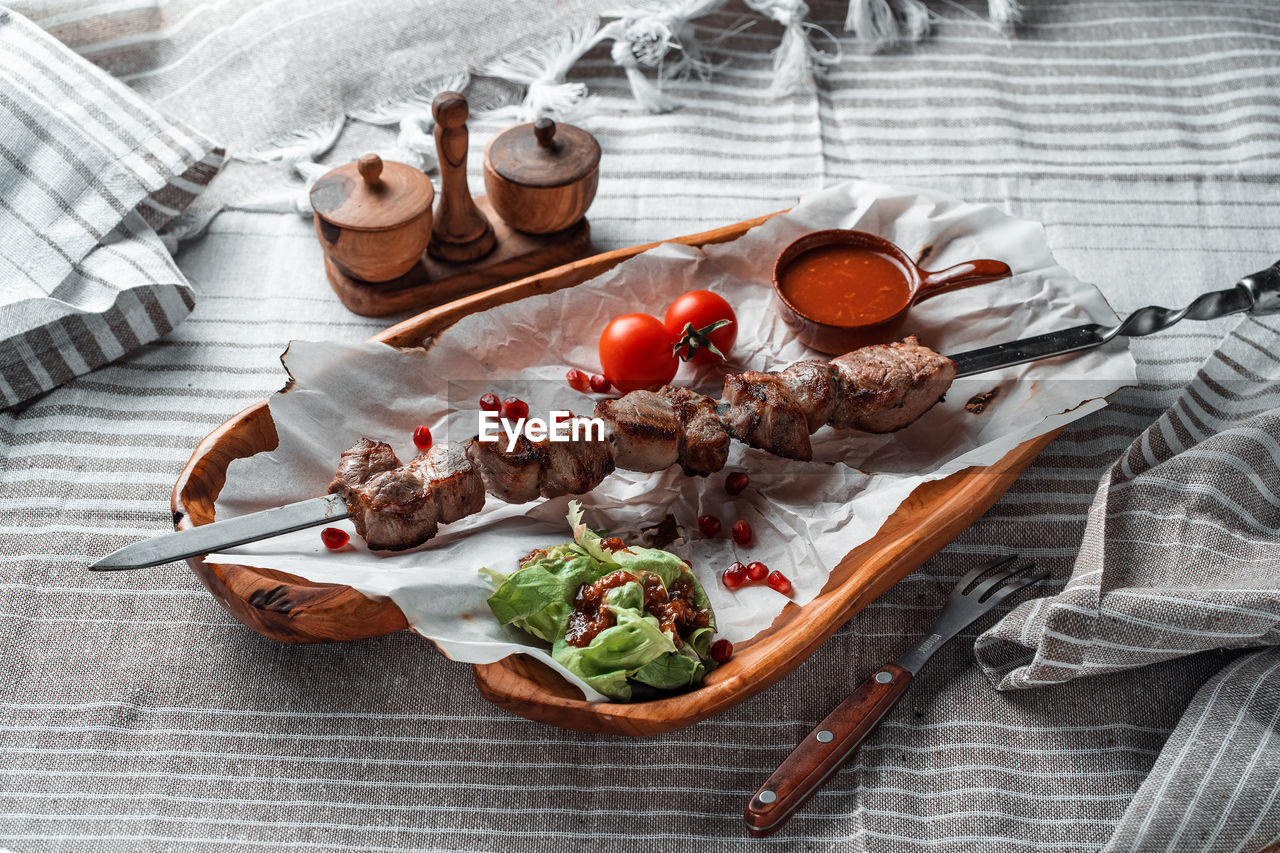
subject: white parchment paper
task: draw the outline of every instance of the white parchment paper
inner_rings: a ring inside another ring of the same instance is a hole
[[[808,196],[797,206],[732,242],[699,249],[667,243],[575,288],[527,299],[466,318],[444,332],[425,350],[401,351],[379,344],[292,343],[284,358],[295,384],[269,401],[281,442],[276,450],[233,462],[216,508],[220,519],[323,494],[342,451],[363,436],[389,442],[406,462],[415,453],[410,435],[417,424],[429,424],[436,441],[463,441],[477,432],[477,398],[486,391],[521,396],[538,416],[560,407],[589,415],[595,398],[570,390],[563,376],[570,366],[599,373],[596,345],[602,326],[619,314],[640,311],[661,316],[675,296],[703,287],[723,294],[736,308],[740,331],[733,358],[739,367],[768,371],[814,354],[794,340],[775,310],[769,280],[774,259],[787,243],[810,230],[839,227],[871,231],[894,241],[930,271],[980,257],[1005,260],[1016,273],[1012,279],[946,294],[913,307],[907,330],[938,351],[953,353],[1090,322],[1112,323],[1117,319],[1096,288],[1074,278],[1052,258],[1041,226],[930,191],[856,181]],[[814,599],[843,555],[869,538],[915,487],[965,468],[992,464],[1028,438],[1041,435],[1103,406],[1105,395],[1134,380],[1134,364],[1124,346],[1110,347],[957,381],[941,403],[904,431],[882,436],[822,429],[813,436],[814,461],[800,464],[735,444],[725,472],[748,471],[751,486],[736,499],[724,494],[724,473],[703,479],[683,477],[677,466],[654,475],[619,471],[582,499],[591,526],[627,535],[673,515],[688,534],[670,548],[692,562],[714,605],[721,636],[739,643],[771,625],[787,600],[763,585],[728,592],[718,574],[735,559],[760,560],[790,576],[799,605]],[[370,553],[352,532],[352,544],[334,553],[323,548],[317,530],[301,531],[212,556],[210,560],[276,568],[318,581],[342,583],[395,600],[412,626],[454,660],[486,664],[516,652],[530,653],[557,669],[592,700],[603,698],[558,666],[536,640],[494,622],[484,601],[491,590],[475,570],[484,566],[507,572],[530,549],[567,540],[566,498],[512,506],[490,497],[481,513],[450,525],[424,547],[396,554]],[[676,379],[718,396],[721,369],[684,366]],[[729,525],[740,517],[752,523],[756,542],[741,549],[728,536]],[[725,525],[718,539],[701,539],[694,521],[702,513],[715,514]],[[981,416],[964,410],[970,395],[997,388],[1000,392]]]

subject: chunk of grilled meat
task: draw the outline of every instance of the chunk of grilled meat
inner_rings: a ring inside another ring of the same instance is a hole
[[[539,498],[543,467],[546,463],[545,445],[532,443],[524,436],[520,434],[512,451],[508,452],[503,441],[482,442],[477,438],[468,439],[465,446],[466,455],[478,468],[487,492],[508,503],[524,503]]]
[[[777,374],[749,371],[741,374],[730,374],[725,377],[723,387],[724,404],[718,411],[729,434],[745,443],[785,458],[807,461],[813,458],[807,419],[797,400]]]
[[[715,402],[705,395],[688,389],[671,386],[665,386],[656,393],[670,404],[680,424],[677,456],[684,473],[690,476],[706,476],[722,469],[726,463],[731,441],[729,435],[717,414]]]
[[[834,368],[831,363],[813,360],[796,362],[776,374],[796,401],[805,417],[809,433],[813,433],[826,424],[835,407],[839,390]]]
[[[362,437],[359,442],[342,453],[337,471],[328,489],[328,493],[341,495],[346,500],[351,491],[361,486],[377,474],[400,467],[400,462],[390,445]]]
[[[607,439],[592,439],[588,423],[582,423],[579,428],[579,438],[565,442],[542,442],[546,462],[540,483],[540,493],[546,498],[568,494],[583,494],[593,489],[615,470],[615,461]]]
[[[678,460],[682,425],[670,402],[657,394],[649,391],[633,391],[617,399],[606,399],[597,404],[594,414],[604,422],[606,435],[612,450],[615,465],[622,469],[641,472],[662,471]]]
[[[485,501],[484,483],[479,470],[467,456],[465,449],[462,445],[450,442],[436,444],[412,460],[409,466],[418,470],[422,478],[428,485],[436,507],[438,523],[447,524],[480,511]]]
[[[423,478],[421,469],[414,466],[404,466],[377,474],[367,482],[349,492],[346,500],[358,533],[372,550],[402,550],[414,547],[432,538],[437,531],[437,507],[428,482]]]
[[[887,433],[903,428],[916,420],[943,396],[956,374],[956,365],[952,360],[921,345],[913,335],[900,342],[864,347],[836,358],[830,363],[835,368],[840,389],[827,423],[838,429],[857,429],[875,433]]]

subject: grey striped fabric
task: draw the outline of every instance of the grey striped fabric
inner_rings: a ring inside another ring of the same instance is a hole
[[[865,674],[916,643],[959,576],[991,557],[1022,552],[1053,573],[1046,595],[1070,583],[1100,483],[1128,448],[1177,401],[1203,364],[1218,378],[1217,349],[1239,362],[1231,331],[1267,346],[1254,323],[1189,323],[1132,344],[1141,381],[1055,441],[986,515],[920,569],[859,613],[795,671],[756,697],[690,729],[641,740],[576,734],[521,720],[479,699],[469,672],[408,633],[350,645],[282,647],[233,622],[181,564],[105,578],[83,570],[97,555],[169,527],[168,491],[193,446],[221,421],[284,383],[277,356],[290,338],[361,340],[385,324],[346,313],[327,289],[311,224],[292,216],[229,211],[176,257],[200,293],[192,316],[168,336],[0,418],[0,848],[22,851],[666,850],[1081,851],[1255,851],[1277,842],[1275,650],[1210,650],[1036,688],[998,691],[971,648],[995,616],[941,649],[861,752],[777,836],[752,842],[740,824],[746,796]],[[986,25],[984,2],[937,3],[933,37],[917,47],[867,55],[846,38],[844,59],[813,96],[770,98],[771,56],[781,29],[761,24],[714,44],[712,57],[728,63],[710,83],[672,81],[666,88],[687,106],[662,116],[636,113],[626,81],[604,50],[589,53],[573,75],[599,95],[597,132],[604,150],[600,193],[590,215],[598,248],[612,248],[720,225],[781,208],[807,190],[856,176],[921,184],[1042,221],[1059,260],[1081,278],[1097,282],[1120,313],[1153,302],[1174,306],[1276,261],[1280,228],[1280,8],[1266,1],[1030,0],[1025,25],[1010,37]],[[1036,664],[1031,639],[1002,643],[1001,675]],[[736,4],[700,24],[704,36],[731,31],[747,9]],[[845,3],[814,2],[810,19],[838,33]],[[480,118],[472,126],[472,167],[500,121]],[[1233,423],[1248,412],[1205,397]],[[344,140],[335,160],[355,154],[367,138]]]
[[[165,120],[129,90],[65,48],[21,16],[0,8],[0,237],[0,407],[10,406],[64,383],[169,332],[192,309],[192,291],[155,234],[196,197],[220,166],[223,155],[197,134]]]
[[[1002,688],[1028,688],[1147,665],[1213,649],[1274,645],[1280,642],[1280,317],[1248,318],[1228,335],[1169,409],[1137,437],[1102,479],[1069,582],[1059,594],[1022,605],[976,642],[979,660]]]

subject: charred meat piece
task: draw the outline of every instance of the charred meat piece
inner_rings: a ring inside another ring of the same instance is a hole
[[[420,545],[435,535],[437,528],[437,513],[435,501],[430,488],[419,469],[413,466],[405,466],[377,474],[368,482],[350,491],[346,501],[358,533],[372,550],[402,550]]]
[[[682,426],[669,401],[650,391],[633,391],[620,398],[603,400],[595,407],[595,416],[603,421],[615,464],[618,468],[641,472],[662,471],[678,460]]]
[[[614,470],[615,464],[607,439],[592,439],[588,422],[579,421],[580,438],[564,442],[546,441],[543,445],[546,461],[542,474],[540,493],[547,498],[568,494],[583,494],[593,489]]]
[[[465,454],[478,469],[487,492],[508,503],[524,503],[536,499],[539,495],[542,470],[546,462],[545,446],[532,444],[525,436],[519,435],[513,451],[507,452],[501,439],[493,442],[480,442],[477,437],[467,440]]]
[[[357,444],[342,452],[338,469],[328,489],[328,493],[341,495],[344,499],[348,498],[350,491],[364,484],[377,474],[400,467],[401,463],[390,446],[385,443],[362,438]]]
[[[785,458],[807,461],[813,458],[806,416],[784,382],[776,374],[747,371],[741,374],[730,374],[724,378],[723,393],[725,407],[721,411],[721,419],[730,435],[748,444]]]
[[[684,388],[665,386],[656,393],[669,402],[681,426],[678,448],[678,459],[685,474],[691,476],[706,476],[722,469],[726,463],[731,441],[728,433],[716,413],[715,402],[705,395]]]
[[[840,387],[836,405],[828,421],[834,427],[842,429],[853,428],[875,433],[892,432],[911,424],[938,401],[948,388],[956,373],[956,364],[948,358],[920,345],[913,335],[900,342],[864,347],[834,359],[831,363],[837,370]]]
[[[428,484],[435,503],[438,523],[447,524],[480,511],[485,501],[485,490],[483,480],[478,469],[467,456],[465,448],[457,443],[447,442],[432,446],[427,452],[418,455],[410,464]]]
[[[826,424],[836,404],[838,389],[834,369],[830,363],[815,360],[796,362],[776,374],[794,398],[805,416],[809,433],[813,433]]]

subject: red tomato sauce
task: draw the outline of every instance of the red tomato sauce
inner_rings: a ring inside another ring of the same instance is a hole
[[[871,249],[845,245],[818,246],[803,252],[783,269],[779,286],[788,303],[800,313],[822,323],[843,326],[871,324],[887,319],[895,314],[907,304],[910,294],[907,274],[893,258]]]

